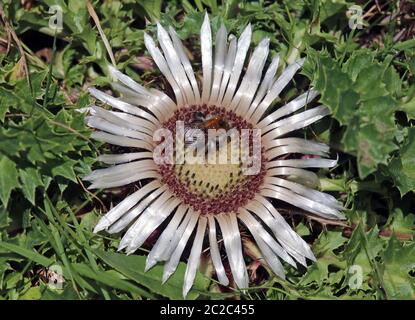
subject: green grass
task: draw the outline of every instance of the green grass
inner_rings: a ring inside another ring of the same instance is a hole
[[[156,21],[173,25],[194,54],[193,64],[200,65],[198,35],[205,9],[210,13],[214,33],[222,21],[237,36],[249,21],[253,26],[253,41],[256,45],[264,37],[270,37],[271,54],[280,53],[283,62],[289,62],[300,56],[308,57],[302,73],[283,95],[276,107],[300,93],[311,84],[321,93],[320,102],[331,109],[333,116],[315,125],[304,135],[330,145],[334,156],[340,156],[337,168],[320,171],[321,189],[334,195],[344,203],[348,220],[345,225],[286,215],[297,230],[312,246],[318,260],[306,269],[296,270],[287,267],[287,280],[283,281],[260,269],[251,289],[244,293],[233,290],[221,292],[212,277],[211,266],[207,265],[198,275],[188,298],[229,298],[240,296],[244,299],[415,299],[415,196],[415,85],[415,40],[409,31],[415,22],[409,14],[415,11],[415,3],[406,1],[359,2],[365,16],[362,29],[350,30],[346,12],[353,2],[339,0],[293,1],[217,1],[212,0],[180,1],[110,1],[93,2],[104,31],[110,42],[119,68],[141,83],[163,86],[159,72],[148,62],[143,40],[143,31],[154,34]],[[81,184],[81,178],[95,166],[95,157],[109,147],[91,142],[81,114],[75,110],[89,105],[88,86],[108,86],[107,69],[108,59],[104,45],[82,1],[68,0],[25,1],[25,7],[18,1],[4,0],[1,8],[9,25],[0,29],[0,299],[181,299],[182,281],[186,266],[184,261],[170,280],[161,287],[162,265],[144,274],[146,248],[131,256],[116,253],[119,237],[91,233],[99,216],[123,197],[122,190],[100,190],[92,194]],[[49,7],[56,4],[63,9],[64,29],[57,33],[48,27]],[[49,285],[48,276],[55,267],[62,269],[64,280],[61,289]],[[362,271],[361,284],[355,274]]]

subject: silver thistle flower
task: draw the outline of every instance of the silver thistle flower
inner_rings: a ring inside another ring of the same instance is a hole
[[[221,235],[235,284],[241,289],[250,286],[244,258],[238,221],[244,224],[252,235],[266,262],[275,274],[283,278],[285,274],[280,259],[295,267],[297,263],[307,266],[306,259],[316,260],[310,248],[299,235],[294,232],[272,203],[273,198],[327,219],[342,219],[341,206],[333,196],[312,189],[318,185],[318,176],[305,168],[328,168],[336,165],[337,160],[324,159],[330,149],[326,145],[295,137],[287,137],[289,133],[304,128],[329,114],[329,110],[322,106],[295,113],[316,97],[318,93],[311,89],[270,114],[269,107],[303,64],[303,59],[297,60],[276,77],[280,57],[274,57],[264,73],[269,51],[269,39],[262,40],[252,53],[243,76],[241,76],[251,41],[251,25],[246,26],[239,39],[229,34],[223,24],[217,32],[214,48],[209,19],[207,13],[200,32],[203,75],[201,94],[191,65],[180,39],[172,27],[167,31],[158,23],[157,33],[160,50],[149,35],[145,34],[145,45],[160,70],[167,79],[174,93],[174,99],[159,90],[145,88],[113,67],[109,70],[114,80],[113,89],[122,95],[118,99],[96,89],[89,90],[95,98],[112,107],[114,112],[92,105],[86,123],[97,130],[92,135],[95,139],[115,145],[139,149],[138,152],[101,155],[98,160],[115,166],[94,171],[84,179],[92,182],[90,188],[107,188],[123,186],[138,181],[150,181],[109,211],[96,226],[94,232],[104,231],[115,233],[127,229],[119,248],[129,253],[135,252],[164,221],[169,223],[158,238],[147,258],[147,270],[159,262],[165,262],[163,283],[174,273],[189,239],[193,239],[184,280],[183,293],[185,297],[192,286],[200,261],[205,234],[209,242],[210,254],[218,280],[223,285],[228,285],[229,281],[221,257],[217,236]],[[189,122],[196,111],[206,117],[218,115],[226,120],[230,126],[239,129],[246,127],[261,129],[261,168],[256,175],[242,176],[237,165],[199,165],[181,164],[159,165],[153,160],[153,152],[158,144],[152,138],[158,128],[173,128],[176,121]],[[315,157],[293,158],[290,154],[307,154]]]

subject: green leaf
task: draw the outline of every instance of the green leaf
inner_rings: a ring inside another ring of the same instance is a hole
[[[156,297],[150,293],[123,279],[121,275],[117,272],[112,270],[107,271],[103,271],[93,270],[85,264],[73,264],[72,266],[79,274],[95,280],[112,288],[115,288],[136,294],[148,298],[153,299]]]
[[[319,59],[315,62],[317,67],[315,71],[313,80],[315,88],[321,95],[320,101],[330,109],[334,117],[342,124],[347,124],[358,107],[359,94],[353,90],[352,81],[348,75],[340,69],[336,61],[326,55],[317,56],[317,53],[315,57],[313,54],[310,58]]]
[[[73,168],[76,163],[74,160],[67,159],[65,162],[53,168],[52,169],[52,174],[56,176],[61,176],[66,178],[74,182],[77,182],[75,173],[74,172]]]
[[[186,266],[183,262],[179,264],[176,271],[165,284],[161,284],[161,282],[163,271],[163,267],[159,265],[154,266],[151,270],[144,272],[146,257],[144,256],[133,255],[127,256],[123,254],[95,250],[94,253],[106,263],[128,278],[150,289],[154,292],[163,296],[173,299],[183,299],[182,292],[183,279],[185,274]],[[186,298],[189,299],[195,299],[207,289],[208,282],[199,272],[196,276],[193,287]]]
[[[393,180],[395,184],[398,188],[402,196],[411,191],[415,190],[415,128],[408,128],[408,134],[406,140],[401,149],[399,153],[399,156],[395,156],[390,163],[388,167],[390,173]]]
[[[7,104],[3,103],[2,102],[2,97],[0,97],[0,121],[3,122],[5,118],[6,113],[8,112],[9,106]]]
[[[315,87],[321,94],[320,101],[332,111],[333,115],[346,129],[341,140],[343,144],[344,151],[357,156],[358,175],[363,179],[377,170],[379,164],[387,164],[391,153],[398,148],[395,139],[398,130],[395,124],[394,112],[398,109],[395,96],[400,90],[401,82],[394,68],[389,65],[390,58],[385,59],[382,63],[374,61],[374,54],[363,49],[353,53],[351,57],[341,67],[339,62],[332,58],[325,52],[310,51],[310,60],[314,65],[315,71],[312,75],[312,80]]]
[[[44,300],[74,300],[79,299],[79,297],[72,287],[68,286],[64,286],[66,287],[62,290],[52,290],[47,287],[43,291],[41,299]]]
[[[388,221],[385,226],[385,227],[393,232],[401,235],[401,237],[406,238],[406,237],[410,239],[411,237],[415,236],[415,214],[410,214],[404,215],[401,208],[396,208],[393,213],[389,216]]]
[[[19,300],[40,300],[42,296],[42,294],[39,286],[35,286],[37,287],[32,287],[27,290],[23,295],[19,297]]]
[[[415,119],[415,97],[412,97],[410,100],[403,104],[399,107],[399,110],[405,111],[409,119]]]
[[[327,231],[322,233],[313,245],[313,251],[317,259],[315,263],[310,266],[307,272],[301,280],[300,285],[307,285],[314,282],[320,285],[328,281],[332,283],[340,280],[344,273],[345,272],[329,272],[329,266],[334,266],[337,268],[344,269],[347,263],[332,251],[342,246],[346,242],[346,238],[342,236],[342,232],[338,231]]]
[[[16,253],[20,255],[45,267],[46,267],[50,266],[53,262],[53,261],[46,257],[38,253],[32,249],[23,248],[23,247],[10,243],[2,241],[0,241],[0,248],[3,248]]]
[[[11,220],[9,217],[9,213],[6,209],[5,207],[1,206],[0,209],[0,230],[6,229],[6,228],[9,224]],[[0,231],[0,235],[1,235],[1,231]]]
[[[15,188],[19,187],[18,174],[16,167],[16,164],[7,157],[2,156],[0,160],[0,199],[6,208],[7,206],[11,192]]]
[[[157,21],[160,19],[161,11],[162,0],[143,0],[138,3],[138,4],[142,6],[148,16],[153,21]]]
[[[357,266],[361,268],[363,280],[362,289],[364,290],[377,288],[381,286],[382,279],[380,277],[379,272],[379,265],[376,259],[383,249],[385,240],[379,237],[379,231],[377,226],[376,226],[367,232],[363,229],[363,224],[360,222],[354,231],[351,238],[347,244],[343,253],[346,258],[348,267]],[[347,278],[353,275],[348,273]]]
[[[31,113],[34,109],[41,108],[41,104],[37,103],[35,99],[40,99],[43,95],[44,91],[42,87],[43,82],[47,74],[47,70],[40,72],[35,72],[31,74],[31,79],[32,89],[34,100],[32,96],[31,91],[28,85],[26,77],[17,81],[15,85],[12,89],[7,88],[0,85],[0,105],[2,105],[2,109],[4,108],[8,109],[11,108],[15,108],[26,113]]]
[[[19,170],[19,174],[20,178],[22,184],[21,185],[22,190],[27,199],[34,205],[35,205],[35,192],[37,187],[42,186],[43,186],[43,182],[40,175],[39,171],[34,168],[28,168],[24,170]]]
[[[380,97],[371,99],[362,103],[361,116],[362,122],[356,133],[358,134],[358,152],[357,152],[359,175],[362,179],[374,172],[379,164],[386,164],[389,159],[389,154],[399,147],[394,140],[397,129],[394,122],[395,101],[390,97]],[[354,146],[348,146],[350,149]]]
[[[400,243],[395,237],[392,237],[389,242],[388,246],[385,251],[382,258],[384,263],[383,268],[384,285],[389,299],[407,299],[411,300],[415,299],[415,283],[414,278],[409,275],[409,272],[415,270],[415,243],[405,246]]]

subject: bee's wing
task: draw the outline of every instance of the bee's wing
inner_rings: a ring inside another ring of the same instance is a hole
[[[184,136],[184,138],[185,146],[189,146],[196,142],[197,140],[197,135],[200,129],[197,129],[189,127],[185,127]]]
[[[224,145],[226,145],[227,138],[227,134],[225,133],[219,132],[212,136],[208,136],[207,143],[206,142],[207,149],[214,148],[218,145],[219,145],[219,148],[224,147]]]

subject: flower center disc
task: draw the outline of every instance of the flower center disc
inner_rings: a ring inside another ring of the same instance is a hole
[[[174,194],[183,200],[183,202],[202,214],[218,214],[224,212],[234,212],[254,197],[263,181],[265,173],[265,160],[263,148],[260,153],[260,159],[256,158],[252,161],[260,161],[260,170],[255,174],[247,175],[243,169],[243,161],[235,162],[235,158],[240,160],[240,145],[238,144],[236,149],[230,146],[234,146],[228,137],[223,146],[228,149],[225,155],[226,161],[219,161],[219,150],[212,162],[208,161],[206,154],[200,155],[206,161],[194,163],[189,163],[185,158],[184,163],[168,164],[159,165],[159,169],[163,182],[167,184]],[[184,125],[185,138],[190,130],[197,129],[206,133],[206,140],[208,141],[207,129],[226,130],[235,129],[240,133],[242,129],[252,129],[252,125],[234,113],[217,107],[193,106],[177,110],[173,116],[162,125],[176,136],[176,124],[181,120]],[[250,151],[252,151],[252,136],[250,142]],[[191,142],[184,146],[187,151]]]

